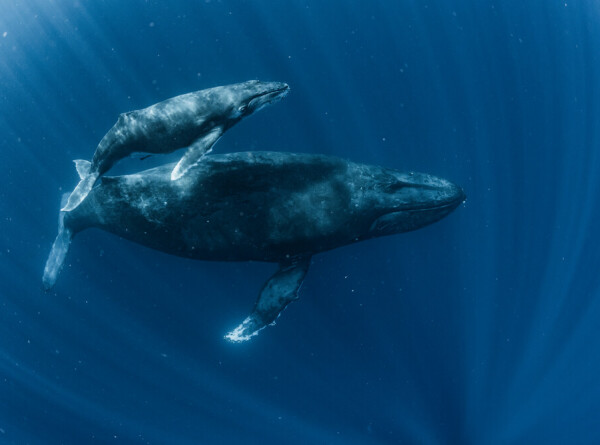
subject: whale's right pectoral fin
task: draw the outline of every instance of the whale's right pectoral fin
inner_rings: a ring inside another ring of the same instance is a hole
[[[222,127],[216,127],[205,135],[197,140],[191,145],[190,145],[185,153],[173,170],[171,174],[171,180],[176,180],[183,176],[187,171],[195,165],[198,164],[204,155],[210,152],[215,144],[222,135],[224,131]]]
[[[259,331],[268,325],[273,324],[277,318],[287,305],[298,298],[297,294],[309,267],[310,261],[310,257],[305,257],[292,262],[281,264],[279,269],[265,284],[259,296],[252,313],[237,327],[226,335],[225,338],[233,342],[241,342],[246,341],[257,335]]]

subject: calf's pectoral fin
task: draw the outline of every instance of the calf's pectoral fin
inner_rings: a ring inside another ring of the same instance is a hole
[[[215,143],[216,143],[223,133],[223,127],[216,127],[205,135],[195,141],[190,145],[185,153],[173,170],[171,174],[171,180],[176,180],[183,176],[188,170],[199,162],[203,156],[211,151]]]
[[[226,335],[225,338],[233,342],[239,342],[246,341],[257,335],[259,331],[268,325],[274,322],[287,305],[298,298],[297,294],[309,267],[310,257],[306,257],[286,263],[282,263],[276,273],[266,282],[261,291],[252,313],[237,327]]]
[[[71,211],[77,207],[89,194],[99,176],[98,171],[92,172],[91,173],[88,165],[76,163],[76,167],[81,178],[78,184],[70,195],[65,206],[60,211],[66,212]],[[87,172],[86,176],[83,175]]]
[[[86,160],[74,160],[73,162],[75,163],[76,169],[80,179],[81,180],[88,176],[90,173],[91,166],[91,162]]]

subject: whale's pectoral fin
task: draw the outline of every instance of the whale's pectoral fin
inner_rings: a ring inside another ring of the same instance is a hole
[[[265,284],[259,296],[252,313],[237,327],[226,335],[225,338],[233,342],[239,342],[246,341],[258,334],[258,332],[266,326],[274,322],[287,305],[298,298],[297,294],[309,267],[310,261],[310,257],[306,257],[287,263],[282,263],[279,269]]]
[[[79,176],[80,180],[83,179],[88,176],[90,172],[91,162],[86,160],[74,160],[73,162],[75,163],[76,169]]]
[[[223,133],[223,127],[216,127],[205,135],[197,140],[191,145],[190,145],[185,153],[173,170],[171,174],[171,180],[176,180],[183,176],[188,170],[199,162],[203,156],[211,151],[215,143],[216,143]]]
[[[71,211],[77,207],[89,194],[99,176],[99,172],[90,172],[89,167],[82,164],[76,164],[76,166],[80,175],[84,173],[87,169],[88,174],[82,178],[76,187],[70,195],[65,206],[60,210],[66,212]]]

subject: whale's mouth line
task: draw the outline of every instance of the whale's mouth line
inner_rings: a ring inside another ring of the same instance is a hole
[[[258,100],[265,99],[265,103],[270,103],[275,100],[278,100],[284,97],[288,93],[290,89],[288,85],[283,86],[283,87],[275,89],[260,93],[253,97],[250,101],[250,106],[254,102]]]
[[[451,201],[437,205],[432,206],[412,207],[404,208],[400,208],[387,213],[406,212],[421,212],[437,210],[442,210],[450,207],[455,208],[467,199],[463,192],[461,196]]]
[[[405,211],[418,212],[425,211],[440,210],[451,207],[455,207],[459,205],[464,199],[460,200],[456,200],[450,203],[443,204],[435,206],[427,207],[417,207],[399,210],[397,211]]]
[[[405,208],[398,208],[385,213],[377,218],[372,224],[369,230],[370,233],[376,233],[380,235],[385,232],[394,231],[398,224],[397,218],[403,218],[404,216],[420,218],[420,213],[425,214],[424,218],[427,218],[426,212],[440,212],[442,217],[446,214],[451,212],[463,202],[465,201],[466,197],[463,191],[457,198],[437,205]]]
[[[287,85],[286,85],[282,87],[271,91],[271,94],[280,93],[287,93],[290,89],[291,88]],[[270,93],[266,93],[264,94],[268,94]]]

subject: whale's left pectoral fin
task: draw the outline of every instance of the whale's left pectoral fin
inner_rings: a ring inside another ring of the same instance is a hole
[[[259,331],[268,325],[274,322],[287,305],[298,298],[298,291],[303,281],[309,267],[310,261],[310,257],[306,257],[295,261],[281,264],[279,270],[266,282],[261,291],[251,315],[246,318],[240,325],[226,335],[225,338],[233,342],[241,342],[246,341],[257,335]]]
[[[171,180],[176,180],[183,176],[190,168],[199,163],[203,156],[211,151],[213,147],[223,133],[223,127],[216,127],[205,135],[192,143],[184,154],[171,173]]]

